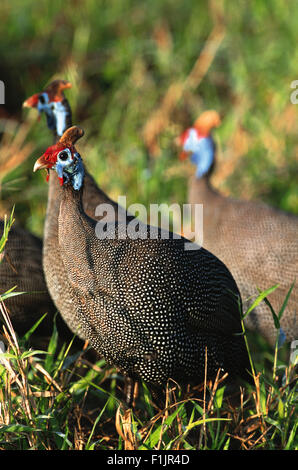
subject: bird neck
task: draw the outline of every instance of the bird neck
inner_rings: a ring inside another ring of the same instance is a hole
[[[67,182],[61,187],[62,195],[58,219],[58,237],[60,246],[63,245],[63,249],[67,250],[73,236],[73,233],[76,233],[78,239],[82,239],[88,232],[92,238],[94,235],[96,222],[87,215],[83,207],[83,192],[84,184],[82,184],[81,189],[75,190],[71,182]]]
[[[46,250],[57,250],[56,246],[58,242],[59,234],[59,221],[60,215],[64,225],[65,223],[70,230],[71,234],[72,227],[75,223],[79,223],[80,219],[85,220],[86,217],[83,210],[82,203],[83,184],[80,190],[75,190],[72,186],[71,182],[61,186],[57,174],[54,170],[50,170],[48,198],[47,210],[45,222],[44,237],[44,245]],[[63,213],[61,217],[61,212]]]
[[[83,198],[85,167],[80,157],[77,164],[76,172],[72,174],[69,180],[64,182],[64,183],[61,187],[62,197],[61,201],[73,210],[77,211],[80,213],[84,213],[83,206]],[[55,171],[56,180],[58,180],[56,172]]]
[[[45,245],[49,242],[58,238],[58,219],[63,192],[61,187],[56,173],[54,170],[50,170],[48,186],[48,199],[45,223],[44,235]]]
[[[83,183],[80,188],[81,189],[75,190],[71,182],[68,182],[62,186],[62,195],[63,201],[68,201],[81,212],[83,211],[82,199],[83,189]]]
[[[57,175],[54,171],[50,171],[49,180],[48,205],[48,212],[54,216],[58,217],[60,205],[62,194],[62,189],[58,180]],[[67,112],[66,119],[66,125],[65,130],[72,126],[72,118],[71,109],[67,99],[65,97],[62,102],[65,108],[66,114]],[[59,141],[60,137],[57,133],[57,127],[53,132],[53,143],[55,144]]]
[[[49,176],[48,199],[44,233],[45,246],[52,246],[52,245],[58,237],[58,220],[63,193],[63,189],[61,186],[55,171],[51,170]],[[72,115],[70,106],[68,101],[65,97],[61,103],[64,107],[65,111],[65,130],[72,126]],[[57,133],[57,127],[56,125],[53,131],[53,143],[55,144],[59,141],[60,137]]]
[[[219,194],[216,189],[215,190],[210,181],[210,174],[207,174],[199,178],[194,175],[190,180],[189,187],[189,202],[192,204],[198,203],[199,204],[209,204],[214,199],[218,198]]]
[[[54,122],[55,122],[53,131],[53,135],[54,143],[57,143],[61,136],[68,128],[72,126],[72,113],[71,108],[67,99],[65,98],[59,103],[60,107],[59,111],[56,110],[56,114],[54,117]]]
[[[72,113],[71,108],[67,99],[65,97],[61,103],[63,106],[66,114],[65,121],[65,127],[64,131],[73,125],[72,120]]]

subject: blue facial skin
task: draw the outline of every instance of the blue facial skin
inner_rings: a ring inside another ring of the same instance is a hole
[[[78,156],[75,169],[73,173],[72,180],[73,187],[76,191],[77,190],[81,189],[83,183],[84,175],[84,169],[81,158],[79,157]]]
[[[57,163],[52,167],[57,173],[59,178],[63,178],[64,184],[70,181],[74,189],[77,190],[81,189],[83,183],[84,175],[84,169],[82,161],[78,153],[73,154],[73,160],[71,156],[71,151],[67,148],[58,153],[57,159]],[[66,151],[70,157],[66,161],[59,161],[59,154]]]
[[[195,129],[190,129],[189,135],[184,144],[183,149],[186,151],[191,152],[191,162],[197,166],[196,173],[196,177],[200,178],[207,174],[211,168],[214,161],[215,148],[215,144],[211,136],[199,138],[198,137]]]

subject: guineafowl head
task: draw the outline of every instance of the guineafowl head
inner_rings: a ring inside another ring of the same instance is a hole
[[[49,174],[49,170],[55,170],[58,176],[61,185],[69,183],[76,190],[81,189],[84,177],[84,169],[81,157],[74,145],[77,140],[84,135],[84,130],[76,126],[73,126],[65,131],[59,141],[55,144],[49,147],[46,151],[35,163],[33,171],[36,171],[40,169],[46,169]]]
[[[192,163],[196,165],[196,177],[200,178],[211,173],[214,167],[216,146],[211,134],[212,129],[220,125],[220,117],[216,111],[206,111],[199,116],[192,127],[183,132],[179,138],[179,143],[183,150],[180,154],[180,159],[183,160],[189,156]]]
[[[48,128],[53,131],[56,135],[61,136],[66,129],[71,118],[71,112],[69,104],[64,95],[63,90],[72,87],[71,83],[65,80],[58,79],[50,83],[42,92],[34,94],[26,100],[23,104],[24,107],[36,108],[40,114],[44,112],[46,116]]]

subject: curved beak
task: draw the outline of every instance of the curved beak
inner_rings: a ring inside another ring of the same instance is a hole
[[[38,103],[39,94],[37,93],[26,99],[23,103],[23,107],[37,107]]]
[[[65,82],[63,85],[63,89],[67,89],[72,88],[72,84],[70,82],[66,81]]]
[[[46,160],[44,155],[41,156],[41,157],[37,159],[34,165],[33,172],[36,172],[37,170],[44,169],[48,169],[49,167],[49,162]]]

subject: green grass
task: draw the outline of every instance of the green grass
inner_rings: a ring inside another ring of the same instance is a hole
[[[228,388],[220,375],[212,383],[205,381],[200,390],[190,389],[183,393],[177,383],[169,382],[167,386],[164,409],[157,411],[152,403],[150,394],[145,384],[141,384],[133,411],[127,410],[123,402],[123,378],[114,369],[107,366],[104,359],[96,360],[87,348],[80,350],[73,346],[73,342],[61,345],[55,323],[53,321],[53,331],[46,350],[32,348],[30,341],[40,320],[20,339],[15,332],[3,300],[7,294],[18,295],[14,292],[4,293],[0,305],[0,313],[4,320],[3,333],[0,338],[0,450],[180,450],[224,450],[237,449],[298,450],[297,421],[298,399],[294,352],[290,356],[288,346],[278,347],[279,323],[291,292],[292,286],[279,312],[274,312],[266,297],[275,287],[262,292],[243,316],[243,320],[259,302],[265,299],[270,306],[277,330],[275,351],[268,347],[261,337],[247,335],[242,324],[255,382],[254,386]],[[9,235],[9,230],[13,222],[13,213],[5,224],[0,246],[0,256]],[[253,337],[253,351],[249,348]]]
[[[0,358],[0,450],[123,450],[232,450],[237,449],[298,450],[297,427],[297,370],[286,345],[273,351],[264,343],[253,353],[255,386],[227,387],[220,374],[213,383],[205,382],[200,390],[190,389],[182,395],[178,385],[172,382],[167,384],[165,407],[158,412],[153,405],[146,384],[140,386],[134,410],[127,410],[123,403],[123,378],[112,368],[108,367],[103,359],[95,361],[89,357],[90,351],[73,349],[72,342],[59,347],[57,330],[54,322],[52,335],[46,351],[37,350],[30,347],[30,338],[34,331],[34,327],[22,338],[17,338],[3,304],[0,304],[1,312],[6,322]]]
[[[0,254],[4,253],[3,252],[8,239],[8,235],[11,228],[14,222],[14,218],[13,217],[14,209],[8,219],[6,215],[4,218],[4,222],[3,233],[0,240]]]
[[[53,77],[71,80],[74,87],[66,92],[73,110],[73,122],[85,128],[85,136],[79,144],[80,151],[97,181],[112,198],[125,194],[129,203],[185,203],[187,199],[187,180],[192,168],[178,161],[178,152],[173,140],[205,109],[216,109],[223,117],[222,125],[214,133],[218,149],[217,163],[213,184],[226,194],[246,199],[258,199],[298,215],[297,158],[298,130],[297,107],[290,102],[291,82],[297,78],[297,40],[298,18],[283,0],[240,2],[221,1],[185,0],[117,1],[95,0],[27,2],[2,0],[0,7],[2,26],[0,33],[1,80],[5,82],[6,104],[1,108],[0,187],[0,214],[10,213],[14,205],[16,222],[42,236],[48,188],[43,175],[31,173],[34,161],[53,142],[44,120],[38,121],[36,113],[21,109],[23,99],[43,88]],[[90,352],[58,347],[57,334],[53,324],[53,335],[45,355],[30,349],[30,332],[23,338],[16,338],[12,330],[7,332],[8,354],[0,364],[0,449],[116,449],[131,445],[138,448],[181,449],[297,449],[297,387],[294,366],[289,363],[289,346],[272,350],[259,335],[246,333],[255,367],[258,383],[231,400],[221,384],[205,387],[205,393],[182,402],[178,391],[168,391],[168,409],[157,416],[147,391],[141,392],[137,408],[132,417],[124,416],[125,423],[132,418],[136,438],[131,444],[115,430],[115,416],[121,397],[122,379],[101,360],[96,363],[89,361]],[[170,98],[171,105],[161,126],[156,119],[156,111],[162,109],[164,97]],[[145,131],[152,122],[157,124],[157,135],[150,142]],[[196,62],[201,73],[191,82],[189,77]],[[205,70],[201,54],[204,46],[209,65]],[[174,86],[182,92],[178,97],[171,95]],[[217,39],[216,48],[209,47],[214,34]],[[1,247],[9,235],[7,231],[1,241]]]

